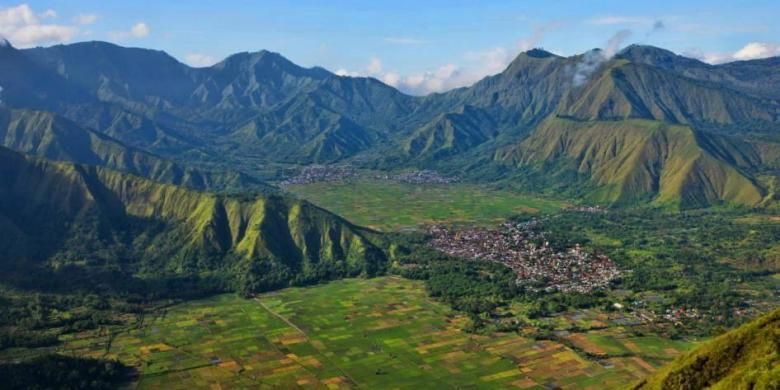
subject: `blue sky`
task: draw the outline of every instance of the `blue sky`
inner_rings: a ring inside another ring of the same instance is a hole
[[[571,55],[602,46],[619,32],[629,37],[620,44],[642,43],[655,45],[712,62],[780,55],[780,2],[775,1],[555,1],[461,1],[457,0],[377,1],[136,1],[50,0],[21,2],[0,1],[0,33],[18,48],[90,40],[105,40],[128,46],[136,46],[164,50],[191,65],[208,65],[236,52],[266,49],[279,52],[295,62],[305,66],[319,65],[338,73],[374,76],[411,93],[428,93],[468,84],[486,75],[499,72],[519,51],[538,46],[562,55]]]

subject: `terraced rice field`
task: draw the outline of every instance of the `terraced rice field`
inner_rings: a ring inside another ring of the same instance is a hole
[[[416,185],[370,180],[361,180],[353,183],[320,183],[289,186],[288,190],[305,199],[345,217],[354,223],[383,231],[394,231],[402,229],[413,229],[425,224],[442,223],[465,223],[480,225],[494,225],[513,215],[523,212],[533,213],[540,212],[547,213],[556,211],[562,207],[561,203],[505,191],[485,189],[475,185],[458,184],[444,185]]]
[[[142,326],[118,333],[86,334],[66,341],[67,353],[115,358],[138,368],[139,375],[133,386],[139,388],[192,389],[222,389],[255,387],[278,388],[461,388],[541,388],[546,385],[600,389],[625,385],[653,370],[654,364],[633,357],[612,358],[597,363],[558,342],[538,341],[512,334],[472,335],[460,330],[466,319],[427,297],[422,283],[391,277],[345,280],[308,288],[293,288],[248,299],[224,295],[174,306],[154,318],[147,318]],[[600,340],[590,340],[593,344],[607,348]]]

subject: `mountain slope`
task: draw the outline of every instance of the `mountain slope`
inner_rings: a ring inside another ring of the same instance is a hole
[[[638,170],[578,169],[578,180],[572,181],[561,170],[543,185],[617,205],[648,201],[692,207],[729,203],[748,205],[767,204],[778,175],[779,158],[780,102],[776,93],[778,61],[771,59],[713,66],[657,48],[633,45],[612,58],[589,63],[596,51],[564,58],[537,48],[518,55],[503,72],[483,79],[471,86],[424,97],[408,96],[373,78],[341,77],[321,68],[301,68],[275,52],[238,53],[211,67],[190,68],[163,52],[92,42],[24,50],[5,48],[0,55],[0,85],[4,86],[3,100],[9,107],[48,110],[133,147],[179,162],[250,172],[264,171],[272,178],[274,169],[258,169],[258,164],[350,163],[371,169],[433,169],[459,173],[465,180],[514,180],[515,184],[536,180],[561,159],[516,149],[528,139],[565,136],[546,126],[557,117],[589,122],[626,122],[614,131],[628,131],[624,139],[654,139],[631,129],[635,119],[687,126],[693,133],[684,137],[696,155],[680,159],[679,167],[669,162],[664,148],[616,151],[614,155],[634,156],[635,166],[648,167]],[[679,169],[680,173],[656,177],[658,164]],[[632,142],[615,142],[616,147],[639,147]],[[552,139],[548,144],[565,143],[563,139]]]
[[[439,115],[430,122],[417,130],[404,141],[403,149],[409,156],[435,159],[465,151],[483,143],[496,136],[496,125],[492,118],[482,110],[469,106],[465,106],[458,111]]]
[[[696,389],[709,388],[714,390],[721,389],[771,389],[780,387],[780,308],[738,328],[728,332],[700,346],[661,369],[652,376],[632,388],[636,389]]]
[[[652,119],[675,123],[694,125],[700,124],[731,125],[738,123],[777,122],[780,118],[780,106],[775,102],[750,96],[718,85],[682,77],[671,72],[641,64],[616,61],[605,66],[605,69],[581,89],[573,89],[557,110],[558,115],[584,120]]]
[[[731,62],[717,65],[711,65],[692,58],[688,58],[660,48],[642,45],[631,45],[618,53],[617,57],[635,63],[640,63],[663,69],[670,70],[688,78],[721,84],[733,89],[755,96],[773,99],[780,99],[780,78],[776,70],[780,65],[780,61],[777,57],[773,58]]]
[[[764,200],[765,192],[751,177],[725,160],[724,154],[737,155],[743,151],[724,148],[713,154],[701,140],[707,135],[698,134],[688,127],[643,120],[603,121],[576,121],[560,118],[551,118],[546,121],[527,139],[517,146],[499,151],[496,159],[534,168],[562,182],[570,180],[572,171],[580,179],[579,187],[586,189],[585,196],[591,200],[616,205],[634,204],[646,201],[675,208],[687,208],[706,207],[724,202],[750,206],[758,205]],[[570,189],[579,186],[576,181],[567,185]]]
[[[182,166],[148,153],[126,146],[104,134],[85,129],[68,120],[47,112],[0,108],[0,145],[20,152],[32,154],[49,159],[103,166],[156,180],[198,189],[221,189],[240,188],[269,189],[266,185],[245,175],[231,172],[214,172]]]
[[[277,196],[238,197],[222,196],[155,182],[97,167],[59,163],[28,158],[0,147],[0,250],[7,254],[0,265],[4,268],[40,266],[46,267],[83,264],[90,268],[117,268],[129,274],[185,274],[218,271],[231,283],[240,283],[242,289],[257,290],[342,276],[378,273],[384,266],[384,254],[369,239],[370,233],[306,202]]]

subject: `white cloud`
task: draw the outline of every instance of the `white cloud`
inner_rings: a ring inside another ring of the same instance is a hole
[[[48,9],[38,15],[42,19],[52,18],[56,18],[57,16],[57,12],[52,9]]]
[[[132,38],[139,39],[144,38],[150,35],[151,31],[150,27],[144,22],[138,22],[131,27],[128,31],[114,31],[109,33],[109,37],[114,40],[124,40]]]
[[[780,43],[756,42],[750,42],[733,53],[723,52],[705,52],[698,49],[693,49],[685,52],[684,55],[712,64],[717,64],[735,61],[758,59],[780,56]]]
[[[734,53],[733,57],[738,60],[745,60],[765,58],[776,56],[780,56],[780,44],[754,42],[750,42],[738,51]]]
[[[382,70],[382,63],[380,59],[375,57],[373,57],[372,59],[371,57],[369,64],[366,69],[367,73],[370,75],[377,75],[381,74]]]
[[[30,47],[43,44],[59,43],[69,41],[77,34],[78,30],[75,26],[42,23],[42,19],[47,19],[56,17],[56,12],[52,10],[47,10],[37,15],[30,6],[26,4],[21,4],[13,7],[0,9],[0,35],[11,42],[14,45],[20,47]]]
[[[576,87],[583,85],[589,80],[591,75],[605,62],[612,58],[622,46],[624,41],[633,33],[629,30],[625,29],[617,32],[608,40],[603,50],[593,50],[586,52],[575,66],[572,81],[573,85]]]
[[[92,24],[96,22],[98,18],[98,15],[94,14],[81,14],[76,16],[73,20],[76,24],[83,25],[88,25]]]
[[[213,65],[218,62],[214,57],[205,54],[199,53],[190,53],[185,56],[185,62],[191,66],[196,67],[207,67]]]
[[[143,22],[139,22],[132,27],[130,31],[131,31],[132,36],[136,37],[137,38],[143,38],[149,35],[150,33],[150,29],[147,24]]]
[[[340,76],[361,77],[370,76],[378,79],[389,85],[397,88],[404,92],[417,95],[422,95],[449,90],[470,85],[487,76],[503,72],[519,51],[527,51],[537,46],[543,39],[547,31],[556,28],[559,24],[553,23],[535,29],[531,35],[518,41],[514,48],[497,47],[481,51],[464,52],[462,64],[448,63],[435,68],[403,75],[394,70],[386,70],[380,58],[372,57],[367,65],[363,70],[352,70],[345,68],[340,68],[334,72]],[[412,44],[411,40],[403,43]],[[389,37],[384,39],[389,41]]]

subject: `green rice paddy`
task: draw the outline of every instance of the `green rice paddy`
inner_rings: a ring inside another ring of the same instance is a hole
[[[540,212],[545,213],[553,212],[562,208],[562,203],[507,191],[484,188],[476,185],[457,184],[447,185],[415,185],[373,180],[360,180],[355,182],[345,183],[320,183],[291,186],[287,189],[301,197],[345,217],[354,223],[384,231],[415,228],[425,224],[440,223],[466,223],[480,225],[493,225],[521,212],[534,213]]]
[[[195,389],[266,388],[475,388],[541,388],[548,385],[596,389],[620,387],[650,373],[659,363],[642,360],[642,355],[591,360],[558,342],[538,341],[515,334],[471,335],[460,330],[467,319],[429,298],[420,282],[391,277],[370,279],[350,279],[307,288],[292,288],[246,300],[230,294],[173,306],[129,329],[81,334],[65,341],[64,353],[114,358],[137,368],[140,373],[133,384],[135,388]],[[675,355],[677,351],[664,346],[665,339],[652,340],[629,340],[635,344]],[[606,334],[585,342],[611,348],[616,341]]]

